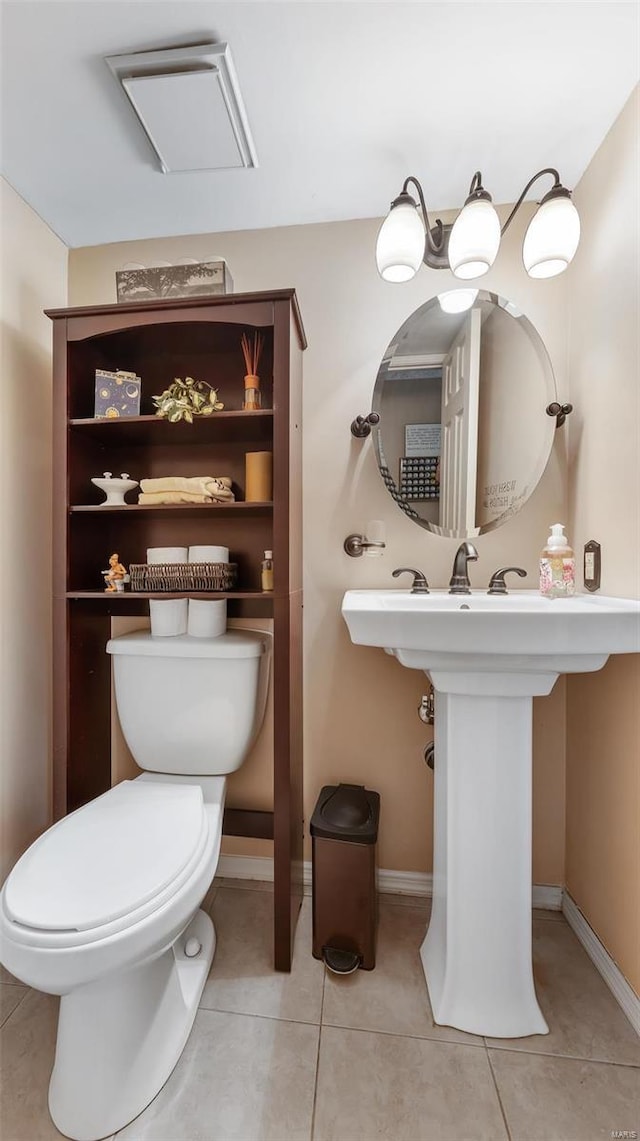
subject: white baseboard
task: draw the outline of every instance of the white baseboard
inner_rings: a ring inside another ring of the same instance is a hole
[[[558,885],[538,884],[532,885],[532,906],[537,909],[546,910],[561,911],[563,902],[564,892],[564,888]]]
[[[567,921],[588,955],[621,1007],[637,1033],[640,1034],[640,998],[627,981],[615,962],[599,939],[570,895],[565,891],[563,899],[562,910]]]
[[[236,855],[226,855],[222,854],[219,858],[216,873],[219,877],[244,880],[273,881],[274,877],[273,862],[273,857],[248,857]]]
[[[377,880],[378,891],[383,893],[430,897],[432,893],[432,874],[388,869],[378,869]],[[273,859],[269,857],[248,857],[233,855],[222,855],[219,860],[218,875],[227,878],[247,880],[273,881]],[[532,905],[537,908],[548,910],[561,910],[563,891],[558,885],[533,885],[532,898]],[[311,861],[306,861],[303,866],[303,880],[306,895],[311,891]]]

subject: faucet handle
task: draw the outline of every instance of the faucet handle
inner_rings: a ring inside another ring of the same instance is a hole
[[[429,594],[429,588],[425,575],[419,570],[407,567],[401,567],[395,569],[392,573],[392,577],[396,578],[403,573],[408,573],[414,576],[412,587],[410,592],[413,594]]]
[[[523,568],[517,567],[507,567],[499,569],[492,575],[487,593],[491,595],[504,595],[508,593],[504,575],[512,572],[517,574],[521,577],[526,577],[527,573]]]

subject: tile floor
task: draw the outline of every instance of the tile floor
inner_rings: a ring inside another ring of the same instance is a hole
[[[207,900],[218,932],[218,949],[192,1034],[178,1066],[152,1105],[116,1136],[123,1141],[358,1141],[593,1141],[640,1131],[640,1041],[561,916],[548,912],[534,912],[534,952],[539,1000],[552,1029],[549,1035],[509,1041],[484,1039],[434,1025],[418,956],[429,908],[425,900],[381,896],[377,967],[343,979],[328,975],[310,954],[311,900],[304,899],[291,975],[275,974],[271,968],[271,903],[269,886],[217,880]],[[21,987],[6,972],[0,977],[2,1094],[0,1131],[3,1141],[47,1141],[60,1136],[47,1115],[46,1098],[55,1040],[56,999]]]

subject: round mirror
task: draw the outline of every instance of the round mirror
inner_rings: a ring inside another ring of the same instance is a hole
[[[405,321],[386,350],[377,375],[372,405],[381,418],[373,433],[378,466],[386,486],[398,506],[417,523],[440,536],[460,538],[473,537],[496,528],[519,511],[534,490],[549,460],[556,420],[545,413],[547,405],[557,399],[551,362],[539,335],[517,306],[488,291],[459,289],[429,300]]]

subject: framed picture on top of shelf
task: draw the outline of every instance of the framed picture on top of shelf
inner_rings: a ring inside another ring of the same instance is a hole
[[[117,303],[148,301],[156,299],[202,297],[233,293],[233,281],[226,263],[222,258],[205,262],[186,262],[182,264],[133,268],[116,271]]]
[[[140,416],[141,387],[141,378],[134,372],[119,370],[114,372],[100,369],[95,370],[95,407],[94,414],[96,419],[114,419],[122,417]]]

